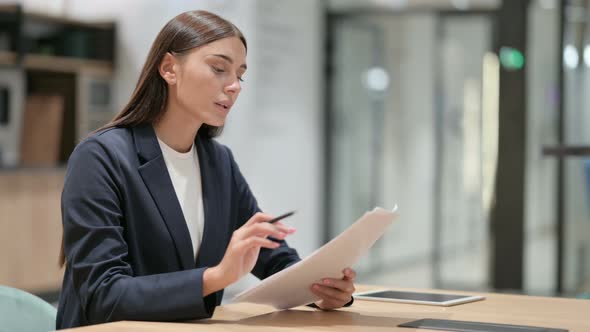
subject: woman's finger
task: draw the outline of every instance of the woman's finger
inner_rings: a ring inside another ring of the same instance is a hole
[[[325,297],[325,296],[321,291],[317,290],[312,287],[311,286],[311,291],[317,296],[322,300],[320,300],[315,302],[316,305],[321,309],[325,310],[329,310],[339,308],[343,306],[342,304],[339,304],[341,301],[329,299]]]
[[[354,281],[356,277],[356,271],[351,268],[345,268],[343,271],[344,277],[343,279],[347,280]]]
[[[352,281],[343,279],[325,278],[326,279],[322,279],[322,284],[329,287],[335,288],[350,294],[354,293],[355,289],[353,284]]]
[[[287,226],[279,222],[277,222],[273,224],[273,225],[283,232],[288,233],[286,234],[291,234],[295,232],[297,230],[293,227]]]
[[[246,239],[253,236],[264,237],[271,236],[278,239],[284,239],[288,234],[279,230],[278,228],[271,224],[262,222],[251,225],[247,227],[242,227],[238,235],[239,239]]]
[[[246,227],[254,225],[260,223],[264,223],[268,221],[273,219],[274,217],[268,214],[262,213],[263,212],[258,212],[251,217],[242,227],[246,226]],[[276,227],[282,231],[289,234],[294,232],[295,228],[284,225],[284,224],[280,222],[281,221],[270,224]]]
[[[257,223],[264,222],[265,222],[272,219],[273,218],[272,216],[261,212],[258,212],[252,216],[242,227],[245,226],[249,226]]]
[[[259,247],[273,249],[278,247],[281,245],[278,243],[265,238],[260,237],[252,236],[239,242],[236,247],[240,250],[247,250],[255,247]]]
[[[325,286],[317,284],[312,285],[312,289],[317,291],[317,295],[321,297],[322,299],[332,301],[337,301],[343,305],[350,301],[351,294],[344,292],[334,288]]]

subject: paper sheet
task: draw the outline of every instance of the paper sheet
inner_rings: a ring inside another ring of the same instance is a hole
[[[235,296],[233,302],[247,302],[271,305],[279,309],[285,309],[307,304],[320,300],[309,289],[314,282],[318,282],[323,278],[341,278],[343,269],[354,265],[361,256],[365,254],[397,216],[397,206],[391,211],[377,207],[372,211],[365,214],[341,234],[323,246],[301,261],[280,272],[275,274],[253,287]]]

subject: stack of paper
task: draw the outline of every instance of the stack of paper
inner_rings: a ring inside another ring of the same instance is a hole
[[[316,302],[319,298],[310,291],[310,286],[324,278],[342,278],[342,272],[344,268],[353,266],[362,255],[364,255],[395,219],[397,210],[397,206],[391,211],[378,207],[364,215],[340,235],[329,242],[298,263],[264,280],[257,285],[239,294],[234,298],[234,302],[248,302],[271,305],[279,309],[285,309]]]

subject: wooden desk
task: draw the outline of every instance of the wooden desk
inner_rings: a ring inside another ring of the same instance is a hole
[[[217,308],[213,317],[207,320],[179,323],[137,322],[126,321],[98,325],[70,330],[87,332],[188,331],[323,331],[399,331],[403,332],[418,331],[428,331],[423,329],[398,328],[399,324],[417,319],[428,318],[487,322],[568,329],[572,332],[590,331],[590,300],[585,300],[539,297],[495,294],[486,294],[486,300],[450,307],[441,307],[365,301],[356,300],[352,307],[329,312],[324,312],[305,307],[299,307],[292,310],[276,311],[271,307],[244,303],[224,305]],[[375,287],[357,287],[361,292]],[[452,292],[460,294],[469,294],[464,292]]]

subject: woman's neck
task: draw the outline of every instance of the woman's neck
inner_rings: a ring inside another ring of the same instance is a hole
[[[182,109],[173,102],[169,101],[162,116],[157,122],[153,124],[154,129],[158,138],[171,148],[182,153],[190,150],[194,142],[197,132],[202,124],[203,123],[195,121],[194,117],[191,117],[189,112]]]

